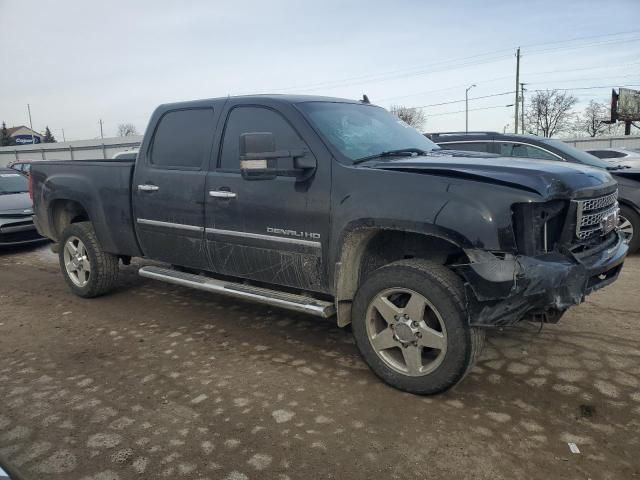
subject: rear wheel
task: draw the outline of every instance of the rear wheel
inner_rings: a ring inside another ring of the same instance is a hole
[[[620,212],[618,228],[622,234],[625,241],[629,246],[629,253],[635,253],[640,247],[640,215],[629,207],[622,205],[620,209]]]
[[[118,257],[103,251],[92,226],[90,222],[80,222],[69,225],[64,231],[60,240],[59,259],[61,269],[67,284],[76,295],[87,298],[103,295],[112,289],[116,285],[118,274]]]
[[[354,302],[352,325],[356,343],[365,360],[375,373],[387,383],[399,389],[418,394],[434,394],[447,390],[463,379],[474,364],[481,351],[484,341],[484,331],[469,326],[466,316],[463,285],[460,279],[447,268],[424,260],[413,259],[394,262],[373,272],[360,288]]]

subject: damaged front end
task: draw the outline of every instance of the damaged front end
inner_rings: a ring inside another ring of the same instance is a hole
[[[455,266],[455,271],[465,279],[470,325],[475,326],[492,327],[512,325],[525,319],[555,323],[570,306],[580,304],[588,294],[615,281],[620,271],[628,248],[616,230],[609,230],[610,212],[617,214],[617,202],[614,194],[593,199],[580,201],[554,201],[541,204],[530,203],[513,206],[513,223],[518,253],[491,252],[480,249],[465,249],[469,263]]]

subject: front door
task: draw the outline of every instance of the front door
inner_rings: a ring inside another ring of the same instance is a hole
[[[326,287],[321,273],[323,246],[326,242],[330,188],[330,164],[319,162],[315,175],[307,181],[297,181],[292,177],[279,176],[272,180],[243,180],[240,171],[239,141],[241,133],[262,132],[273,132],[277,150],[306,150],[308,156],[313,156],[311,149],[289,122],[277,111],[264,107],[252,105],[239,105],[231,109],[227,115],[217,168],[209,174],[206,187],[206,238],[212,269],[218,273],[310,290],[323,291]],[[292,167],[293,159],[279,159],[278,168]]]
[[[146,257],[185,267],[207,268],[206,252],[204,246],[204,202],[206,175],[215,131],[214,112],[210,107],[167,111],[160,119],[145,158],[139,157],[132,185],[137,234],[143,251]]]

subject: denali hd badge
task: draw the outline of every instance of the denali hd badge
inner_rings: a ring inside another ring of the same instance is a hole
[[[289,236],[295,237],[303,239],[312,239],[317,240],[321,237],[319,233],[307,232],[298,231],[286,229],[275,228],[271,227],[267,227],[267,232],[272,233]]]

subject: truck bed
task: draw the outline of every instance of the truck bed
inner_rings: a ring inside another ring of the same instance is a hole
[[[116,159],[97,159],[95,160],[79,160],[34,162],[31,170],[34,207],[39,232],[55,241],[61,233],[57,231],[56,226],[51,224],[52,212],[67,202],[75,202],[84,206],[106,252],[137,256],[141,254],[135,234],[131,204],[131,183],[135,161]]]

